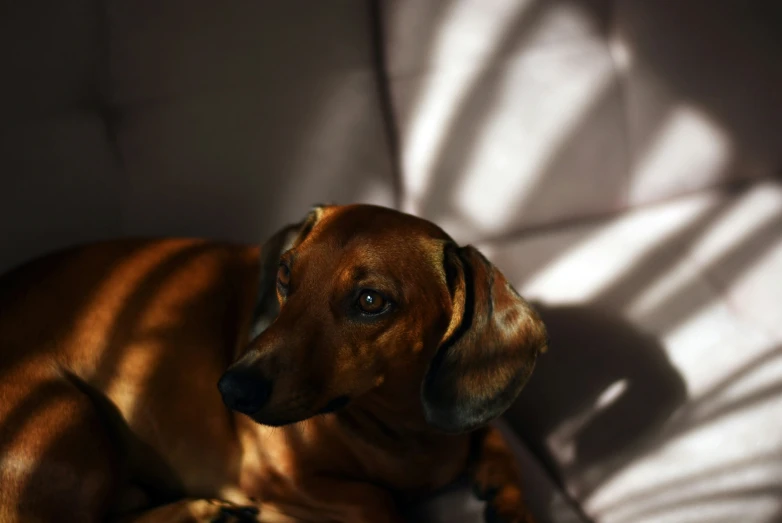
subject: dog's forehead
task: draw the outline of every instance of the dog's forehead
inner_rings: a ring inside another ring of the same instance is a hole
[[[446,240],[450,239],[444,231],[434,224],[424,219],[389,208],[371,205],[357,204],[344,206],[333,206],[325,209],[317,228],[321,234],[346,244],[355,240],[390,241],[406,241],[422,239]]]
[[[326,270],[327,260],[339,261],[344,267],[363,268],[370,272],[394,273],[407,271],[408,267],[415,267],[419,272],[426,264],[437,269],[442,267],[443,244],[451,239],[436,225],[417,217],[387,208],[369,205],[331,206],[321,213],[320,218],[298,250],[307,252]]]

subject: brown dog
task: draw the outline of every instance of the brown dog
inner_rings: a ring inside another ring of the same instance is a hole
[[[256,521],[400,522],[398,504],[418,499],[468,473],[487,502],[487,520],[529,521],[514,460],[498,431],[485,425],[508,407],[520,391],[546,343],[545,327],[499,272],[472,247],[459,248],[441,229],[423,220],[378,206],[317,207],[301,225],[284,229],[262,248],[191,240],[108,242],[61,252],[23,266],[0,280],[0,521]]]

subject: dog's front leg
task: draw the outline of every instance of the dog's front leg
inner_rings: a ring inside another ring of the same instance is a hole
[[[259,511],[257,507],[251,506],[239,506],[218,500],[206,499],[183,499],[172,503],[122,517],[112,518],[112,523],[244,523],[257,522]]]
[[[327,521],[343,523],[404,523],[393,497],[389,491],[368,483],[356,482],[337,479],[323,478],[313,478],[300,486],[303,494],[307,501],[308,509],[312,511],[313,519],[301,518],[306,521]]]
[[[521,483],[521,473],[515,457],[501,433],[496,427],[488,426],[473,433],[474,453],[470,472],[476,494],[482,500],[486,501],[485,519],[486,523],[534,523],[534,519],[528,510],[524,501]]]

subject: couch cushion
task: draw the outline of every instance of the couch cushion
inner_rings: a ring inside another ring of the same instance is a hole
[[[506,235],[535,226],[597,216],[639,204],[657,202],[737,180],[758,178],[782,171],[782,124],[780,120],[782,73],[779,9],[774,1],[717,5],[710,1],[669,2],[584,0],[526,1],[510,0],[421,2],[406,0],[384,4],[385,40],[392,98],[399,131],[405,209],[442,223],[462,242]]]
[[[749,3],[715,2],[708,0],[682,2],[634,0],[615,1],[612,47],[617,65],[623,77],[631,161],[629,199],[631,204],[651,202],[733,180],[758,177],[782,171],[782,119],[782,97],[778,94],[782,80],[782,40],[779,29],[782,23],[782,12],[775,0],[763,0]]]
[[[625,204],[627,165],[620,88],[605,38],[609,15],[605,2],[557,1],[549,3],[508,1],[427,2],[407,1],[388,3],[384,16],[391,95],[400,137],[404,208],[447,227],[461,242],[500,235],[528,226],[614,210]]]
[[[327,4],[296,0],[278,3],[241,0],[229,3],[200,0],[176,0],[164,2],[153,0],[137,0],[131,4],[120,0],[107,0],[110,60],[110,96],[115,103],[126,103],[166,98],[240,86],[257,89],[261,97],[266,85],[305,86],[328,77],[355,71],[367,71],[373,67],[370,14],[366,3],[359,0],[336,0]]]
[[[70,111],[98,102],[105,59],[105,52],[101,0],[70,0],[66,2],[51,0],[30,0],[21,2],[5,2],[0,17],[0,59],[3,69],[0,85],[0,112],[3,116],[2,126],[14,125],[18,122],[50,115],[65,108]]]
[[[0,61],[2,68],[0,87],[0,172],[0,272],[49,250],[67,245],[119,235],[121,230],[117,157],[104,120],[100,102],[105,61],[104,30],[101,17],[102,6],[100,0],[77,0],[62,2],[51,0],[32,0],[20,2],[5,2],[0,10]]]
[[[110,64],[110,101],[117,116],[114,127],[127,182],[123,205],[126,232],[133,234],[196,235],[257,242],[282,224],[300,219],[313,203],[361,201],[394,205],[394,179],[373,59],[370,15],[366,2],[346,0],[325,4],[299,1],[281,3],[249,2],[216,3],[204,0],[175,1],[109,2]]]
[[[30,258],[60,247],[122,235],[122,217],[120,212],[121,184],[116,153],[107,131],[105,122],[98,112],[84,110],[62,112],[43,118],[34,118],[0,129],[0,172],[2,176],[2,204],[0,208],[0,273]]]
[[[299,1],[275,5],[256,2],[215,3],[210,1],[134,2],[84,0],[64,3],[44,0],[10,4],[2,19],[2,52],[10,68],[7,82],[0,86],[0,104],[3,114],[0,167],[7,176],[2,220],[10,229],[2,235],[1,269],[62,245],[121,235],[207,236],[258,243],[280,225],[302,218],[312,204],[325,201],[394,204],[395,180],[374,65],[370,14],[367,4],[358,0],[340,0],[326,6]]]
[[[778,494],[782,484],[782,337],[778,331],[782,236],[782,184],[769,182],[734,192],[712,192],[628,213],[615,218],[502,243],[488,243],[481,247],[526,297],[536,300],[552,336],[549,353],[541,357],[534,375],[507,418],[592,517],[600,521],[769,521],[782,514]]]

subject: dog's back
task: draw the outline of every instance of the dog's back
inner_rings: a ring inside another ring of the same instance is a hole
[[[254,301],[258,267],[258,249],[196,240],[129,240],[78,247],[50,255],[18,268],[0,279],[0,497],[3,501],[0,521],[14,521],[18,515],[5,513],[18,502],[31,507],[36,504],[36,484],[45,481],[50,485],[60,483],[63,491],[82,492],[84,500],[110,499],[113,486],[128,466],[136,477],[159,483],[162,489],[201,491],[231,472],[231,453],[237,452],[229,413],[213,390],[222,370],[233,360]],[[66,510],[85,521],[105,508],[67,496],[62,507],[46,505],[47,515]],[[161,424],[197,427],[187,438],[169,438],[178,431],[165,430]],[[76,470],[56,470],[57,456],[79,465]],[[174,477],[185,478],[189,485],[175,485]]]
[[[545,326],[499,271],[473,247],[458,247],[439,227],[418,218],[378,206],[317,206],[302,223],[281,230],[261,248],[196,240],[120,241],[75,248],[31,262],[0,281],[0,521],[102,521],[121,514],[136,521],[218,521],[241,504],[245,520],[260,510],[260,521],[402,522],[396,503],[421,498],[468,472],[491,509],[511,521],[529,521],[512,455],[497,431],[484,426],[513,402],[546,344]]]

